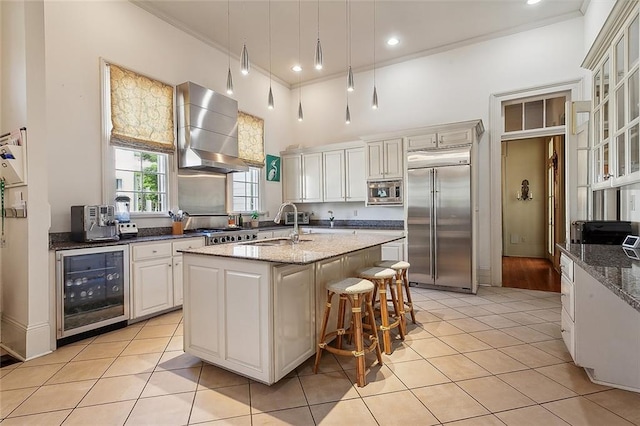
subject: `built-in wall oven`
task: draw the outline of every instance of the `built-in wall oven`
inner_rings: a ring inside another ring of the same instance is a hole
[[[56,266],[57,326],[57,339],[71,336],[105,326],[128,320],[129,316],[129,245],[117,245],[113,246],[56,251]]]

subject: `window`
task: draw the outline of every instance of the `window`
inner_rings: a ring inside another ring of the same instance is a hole
[[[504,104],[504,133],[548,128],[565,125],[565,115],[564,111],[566,99],[566,96],[550,95],[552,96],[539,97],[524,101],[520,100],[509,102]]]
[[[105,183],[107,203],[111,203],[116,196],[127,196],[131,199],[130,206],[131,212],[146,213],[158,213],[168,211],[170,204],[168,190],[169,185],[170,155],[175,152],[174,119],[173,101],[174,87],[112,64],[105,63],[103,81],[103,102],[105,129],[109,147],[105,161]]]
[[[259,195],[260,169],[255,167],[250,167],[248,172],[239,172],[231,173],[232,178],[233,210],[235,212],[251,212],[259,209]]]

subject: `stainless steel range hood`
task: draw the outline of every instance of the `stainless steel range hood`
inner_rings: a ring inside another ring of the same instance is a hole
[[[178,165],[179,169],[197,170],[203,172],[228,173],[248,170],[247,165],[238,158],[237,101],[191,82],[186,82],[177,86],[177,107]]]

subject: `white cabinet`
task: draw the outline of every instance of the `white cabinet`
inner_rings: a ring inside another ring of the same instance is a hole
[[[350,202],[366,200],[366,181],[365,152],[364,147],[345,149],[345,168],[346,190],[346,201]]]
[[[131,269],[132,273],[131,306],[131,319],[139,318],[158,313],[182,304],[183,293],[182,270],[182,254],[178,250],[201,247],[205,245],[203,237],[199,237],[170,242],[136,243],[131,245],[132,260]]]
[[[366,182],[364,148],[362,147],[323,152],[324,198],[324,202],[365,201],[366,195]]]
[[[296,155],[292,155],[282,156],[282,177],[283,201],[296,202],[302,202],[302,156],[298,154]]]
[[[561,300],[562,304],[561,321],[561,332],[563,340],[572,358],[576,361],[575,328],[575,289],[573,277],[574,277],[574,263],[567,255],[561,254],[560,262],[561,270]]]
[[[282,156],[283,200],[293,202],[322,202],[323,192],[322,153],[311,153],[307,154],[297,154]]]
[[[463,129],[449,130],[444,130],[437,132],[414,136],[407,137],[407,150],[444,148],[462,145],[468,145],[473,143],[473,137],[474,130],[470,128],[461,128]]]
[[[384,260],[391,260],[402,261],[406,260],[406,239],[401,239],[401,240],[389,242],[381,246],[381,258]],[[376,230],[362,229],[357,231],[357,234],[364,234],[369,233],[403,237],[404,235],[404,231],[382,230]]]
[[[403,152],[402,139],[386,140],[367,143],[366,159],[367,171],[367,179],[401,179],[403,176]]]

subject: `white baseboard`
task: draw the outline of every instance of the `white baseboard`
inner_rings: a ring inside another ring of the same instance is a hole
[[[3,330],[2,337],[2,347],[14,356],[24,361],[38,357],[52,352],[51,343],[51,329],[49,323],[43,323],[27,326],[14,319],[3,315],[0,321],[0,326]]]

